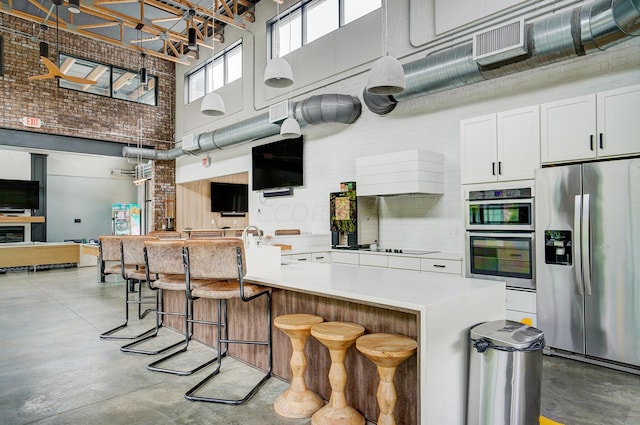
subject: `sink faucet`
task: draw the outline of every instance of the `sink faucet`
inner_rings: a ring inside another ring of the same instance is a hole
[[[246,248],[247,244],[248,240],[247,241],[248,235],[248,231],[251,230],[255,230],[259,238],[262,234],[262,232],[257,226],[253,225],[249,225],[244,228],[244,229],[242,233],[242,237],[243,243]]]

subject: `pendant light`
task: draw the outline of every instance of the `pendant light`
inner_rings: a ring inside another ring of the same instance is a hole
[[[301,131],[299,123],[295,117],[293,107],[291,102],[292,92],[292,84],[289,88],[289,96],[287,108],[288,108],[288,117],[282,122],[280,132],[281,137],[287,139],[300,137]],[[291,50],[291,31],[289,31],[289,50]],[[292,64],[293,62],[293,56],[292,58]]]
[[[379,95],[392,95],[397,94],[405,90],[405,77],[403,68],[399,61],[395,58],[388,55],[387,36],[387,0],[384,0],[383,14],[384,14],[383,24],[384,50],[384,55],[375,62],[370,72],[366,87],[368,93]]]
[[[268,61],[264,73],[264,82],[266,86],[276,88],[282,88],[290,86],[293,84],[293,73],[290,65],[283,57],[277,57]],[[279,3],[276,2],[277,12],[277,22],[276,26],[279,33],[280,27],[280,20]],[[291,23],[289,15],[289,33],[291,32],[290,23]],[[280,44],[280,38],[278,33],[278,44]],[[288,47],[291,51],[291,46]]]
[[[69,0],[68,7],[68,11],[71,13],[76,14],[80,13],[80,0]]]
[[[206,94],[201,103],[201,113],[208,116],[220,116],[225,114],[226,108],[223,100],[221,96],[213,91],[213,86],[211,91]],[[215,53],[215,21],[213,17],[216,13],[215,8],[215,0],[212,8],[212,55],[211,66],[214,67]]]

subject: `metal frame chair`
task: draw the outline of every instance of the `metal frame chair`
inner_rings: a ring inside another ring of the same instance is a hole
[[[144,268],[144,264],[142,252],[142,247],[145,240],[154,240],[158,238],[144,235],[142,236],[102,236],[99,238],[100,244],[100,253],[107,258],[101,258],[101,264],[105,261],[113,261],[114,256],[113,253],[115,243],[119,244],[119,252],[118,259],[120,263],[120,273],[125,282],[124,287],[125,295],[124,299],[125,307],[125,322],[99,335],[101,339],[137,339],[145,336],[154,330],[154,328],[149,329],[139,334],[133,335],[116,335],[117,332],[127,327],[129,320],[129,304],[136,304],[138,307],[138,319],[142,319],[152,310],[148,309],[143,312],[142,305],[144,302],[142,295],[142,284],[147,278]],[[105,273],[116,270],[114,265],[110,268],[104,269]],[[133,299],[130,297],[130,293],[134,293],[138,296]]]
[[[185,296],[184,313],[165,311],[163,303],[163,294],[165,290],[185,291],[185,281],[183,258],[183,240],[155,240],[145,242],[144,250],[145,268],[148,274],[156,274],[159,278],[147,280],[149,287],[156,292],[156,308],[155,331],[143,338],[121,347],[121,351],[138,354],[152,355],[159,354],[181,345],[180,349],[146,366],[149,370],[184,376],[192,374],[215,361],[215,359],[206,361],[192,369],[184,371],[166,368],[158,366],[164,361],[186,351],[193,334],[193,326],[189,324],[188,320],[192,313],[192,303]],[[157,336],[163,324],[163,318],[168,315],[184,317],[184,337],[178,341],[158,349],[148,350],[138,348],[140,344]]]
[[[190,322],[217,326],[217,364],[214,371],[186,392],[185,396],[187,400],[235,405],[239,405],[250,399],[271,376],[272,368],[271,293],[271,288],[244,282],[245,266],[244,246],[241,240],[235,239],[193,240],[185,241],[184,254],[184,261],[186,277],[186,295],[188,299],[208,298],[217,300],[217,322],[189,319]],[[223,347],[226,354],[229,344],[244,344],[268,346],[268,365],[264,376],[240,399],[229,399],[196,395],[197,391],[213,378],[219,374],[221,370]],[[254,340],[238,340],[229,338],[227,303],[228,299],[239,298],[243,302],[247,302],[265,296],[267,336],[266,341]]]

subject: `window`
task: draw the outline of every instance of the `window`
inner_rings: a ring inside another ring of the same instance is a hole
[[[381,7],[381,0],[306,0],[298,3],[269,22],[270,40],[270,54],[272,58],[283,56],[355,20]]]
[[[96,81],[96,84],[85,85],[76,83],[63,79],[59,79],[59,86],[64,88],[145,104],[155,106],[157,105],[157,77],[147,75],[147,84],[141,84],[139,70],[127,70],[77,57],[72,56],[64,53],[60,53],[60,69],[64,74]]]
[[[218,55],[213,59],[186,75],[185,79],[185,105],[202,97],[206,94],[234,81],[242,78],[242,43],[238,42]]]

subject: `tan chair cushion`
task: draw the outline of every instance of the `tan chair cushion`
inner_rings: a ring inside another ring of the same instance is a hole
[[[246,274],[246,262],[244,252],[244,246],[242,241],[236,238],[219,238],[215,239],[203,240],[190,239],[185,241],[185,247],[188,251],[189,255],[190,276],[192,279],[238,280],[237,254],[237,249],[241,249],[242,263],[242,274]]]
[[[223,280],[199,279],[197,280],[191,280],[191,283],[194,288],[192,291],[192,296],[200,298],[221,299],[225,299],[240,298],[240,286],[238,282],[239,281]],[[270,291],[272,289],[260,285],[245,283],[244,286],[244,296],[249,297],[263,292]]]
[[[148,240],[143,243],[147,252],[148,261],[147,265],[151,273],[174,275],[180,275],[184,274],[183,251],[184,241],[180,240]]]
[[[99,247],[102,261],[120,261],[120,242],[122,238],[121,236],[99,236]]]

